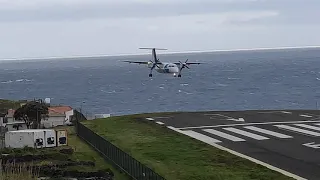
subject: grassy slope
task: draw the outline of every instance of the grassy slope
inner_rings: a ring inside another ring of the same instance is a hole
[[[133,156],[141,162],[147,165],[163,176],[167,179],[183,180],[187,179],[200,180],[212,180],[216,179],[220,180],[224,179],[241,180],[259,179],[260,180],[284,180],[291,179],[281,174],[268,169],[264,167],[223,151],[184,135],[172,131],[166,128],[144,120],[140,118],[145,115],[136,115],[132,116],[114,117],[109,118],[82,122],[87,126]]]

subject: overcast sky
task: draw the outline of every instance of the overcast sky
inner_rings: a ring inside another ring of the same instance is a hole
[[[315,0],[0,0],[0,59],[72,56],[87,56],[141,53],[146,53],[144,49],[139,51],[138,47],[152,47],[167,48],[171,51],[182,51],[251,48],[293,46],[303,46],[320,45],[320,10],[320,0]]]

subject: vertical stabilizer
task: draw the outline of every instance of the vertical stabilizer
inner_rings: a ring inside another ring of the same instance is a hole
[[[158,48],[150,48],[144,47],[146,48],[138,48],[141,49],[151,49],[152,51],[152,58],[154,63],[161,63],[158,59],[156,54],[156,50],[166,50],[168,49]]]

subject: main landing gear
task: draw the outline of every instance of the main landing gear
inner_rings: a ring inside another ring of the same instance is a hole
[[[179,74],[178,77],[181,77],[181,74]]]
[[[150,72],[149,77],[152,77],[152,74]]]

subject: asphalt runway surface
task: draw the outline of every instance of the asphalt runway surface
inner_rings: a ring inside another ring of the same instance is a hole
[[[244,111],[202,112],[178,113],[171,115],[167,115],[163,117],[150,117],[152,121],[165,126],[172,127],[189,136],[209,144],[215,143],[224,147],[256,159],[273,166],[289,172],[306,179],[315,180],[320,180],[320,111],[314,110],[280,110],[278,111]]]

